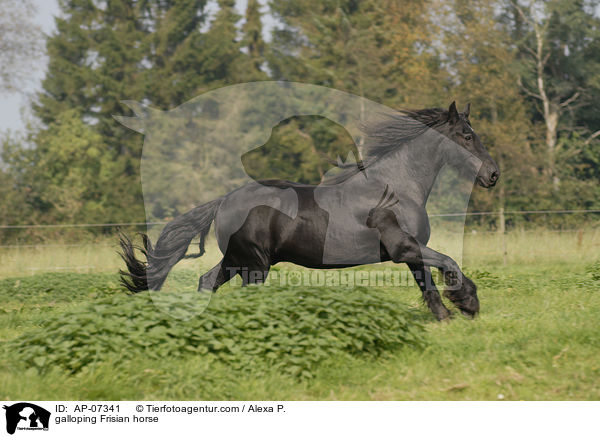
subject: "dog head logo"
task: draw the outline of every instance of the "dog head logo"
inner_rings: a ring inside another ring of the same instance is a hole
[[[48,430],[49,425],[50,413],[49,411],[34,404],[22,402],[9,406],[2,407],[6,410],[6,429],[9,434],[14,434],[16,430]]]

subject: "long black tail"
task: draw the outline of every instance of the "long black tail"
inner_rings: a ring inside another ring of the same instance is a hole
[[[129,238],[122,234],[120,238],[121,256],[127,267],[127,271],[120,270],[122,284],[129,290],[135,293],[146,290],[159,290],[164,282],[169,272],[175,264],[184,258],[188,247],[195,236],[200,234],[200,255],[193,255],[197,257],[204,253],[204,241],[222,199],[218,199],[195,208],[176,218],[165,226],[159,237],[155,248],[146,234],[142,234],[143,248],[134,246]],[[136,259],[134,248],[139,249],[146,258],[146,262]]]

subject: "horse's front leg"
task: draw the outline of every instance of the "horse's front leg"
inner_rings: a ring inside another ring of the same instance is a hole
[[[420,264],[438,268],[443,275],[446,286],[444,294],[463,314],[472,317],[479,312],[480,306],[476,291],[477,289],[474,283],[462,273],[456,262],[451,258],[432,249],[419,244],[414,238],[402,232],[395,238],[402,242],[394,255],[390,254],[392,259],[397,258],[407,263],[413,263],[416,259]]]
[[[475,284],[463,274],[455,261],[451,258],[432,249],[420,244],[411,236],[401,231],[397,231],[389,233],[396,236],[391,240],[396,242],[389,247],[385,246],[394,262],[404,262],[408,264],[421,264],[425,266],[435,267],[439,269],[443,275],[446,286],[444,294],[463,314],[472,317],[479,312],[480,307]]]
[[[444,320],[450,318],[451,313],[443,303],[440,295],[432,277],[430,269],[422,264],[415,264],[409,263],[408,265],[420,289],[421,289],[423,298],[431,311],[438,320]]]
[[[444,294],[466,315],[473,316],[479,311],[479,302],[477,297],[475,285],[462,272],[455,261],[451,258],[419,243],[416,238],[403,230],[399,225],[393,212],[389,210],[384,209],[371,212],[367,226],[377,228],[380,233],[380,239],[389,256],[394,262],[426,267],[436,267],[442,272],[447,287]],[[434,304],[430,307],[438,319],[444,318],[445,313],[437,303],[440,293],[434,293],[427,289],[427,283],[424,283],[425,291]]]

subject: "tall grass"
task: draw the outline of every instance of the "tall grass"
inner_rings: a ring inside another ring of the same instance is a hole
[[[551,263],[588,263],[596,261],[600,256],[600,230],[588,228],[577,231],[558,231],[540,229],[525,231],[513,231],[503,235],[497,233],[467,232],[463,235],[459,234],[433,234],[430,246],[453,257],[468,267],[476,268],[487,265],[503,265]],[[124,265],[118,254],[118,237],[112,236],[90,243],[80,243],[58,242],[42,245],[22,245],[0,246],[0,278],[16,276],[28,276],[48,272],[115,272]],[[222,256],[213,237],[207,241],[207,253],[198,260],[182,260],[176,268],[204,271],[216,264]],[[197,245],[191,244],[189,253],[197,252]]]
[[[600,229],[586,229],[560,231],[543,229],[527,230],[515,230],[504,235],[497,233],[469,233],[464,236],[464,265],[491,264],[522,265],[524,264],[531,265],[565,263],[572,263],[576,264],[594,262],[600,258]]]

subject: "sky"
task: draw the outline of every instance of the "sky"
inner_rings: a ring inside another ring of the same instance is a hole
[[[36,64],[36,68],[31,73],[29,84],[23,92],[4,95],[0,95],[0,132],[12,131],[13,132],[23,131],[24,123],[28,120],[32,118],[29,108],[29,102],[32,96],[41,89],[41,80],[43,79],[48,59],[44,57]],[[55,31],[54,16],[59,13],[59,9],[57,0],[33,0],[37,7],[37,13],[34,20],[42,29],[45,34],[50,34]],[[271,30],[276,24],[272,17],[265,15],[263,19],[265,38],[268,40]],[[236,0],[236,7],[239,13],[243,14],[246,8],[247,0]],[[209,2],[209,11],[216,11],[216,1],[213,0]],[[265,4],[267,0],[262,0],[261,4]],[[122,97],[126,99],[127,95]]]
[[[36,64],[36,69],[31,72],[30,82],[24,93],[13,93],[5,95],[0,95],[0,131],[7,131],[5,130],[18,131],[23,129],[23,118],[27,119],[28,115],[23,113],[28,106],[28,102],[29,96],[35,93],[40,87],[40,82],[43,78],[47,63],[47,59],[45,57]],[[33,0],[37,7],[37,13],[34,21],[39,25],[46,34],[50,33],[55,29],[53,16],[59,13],[57,0]]]

